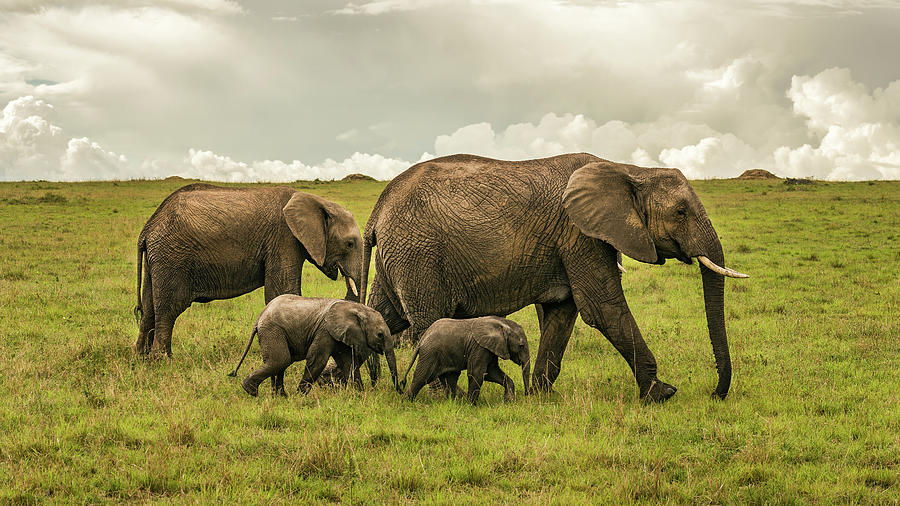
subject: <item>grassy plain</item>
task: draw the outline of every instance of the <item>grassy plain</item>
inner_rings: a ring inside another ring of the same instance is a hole
[[[172,361],[148,361],[134,357],[135,240],[145,220],[166,195],[184,183],[175,181],[100,183],[2,183],[0,191],[0,502],[163,502],[278,503],[298,501],[360,503],[423,501],[441,503],[899,503],[900,491],[900,182],[844,183],[786,186],[779,181],[721,181],[694,183],[722,239],[730,265],[753,277],[726,283],[726,313],[734,367],[733,391],[724,403],[710,399],[716,376],[704,318],[698,267],[673,262],[659,268],[626,259],[625,291],[635,316],[660,365],[660,378],[680,388],[665,405],[642,405],[626,363],[597,331],[578,321],[554,394],[503,403],[499,386],[486,385],[478,408],[423,393],[414,404],[402,402],[385,381],[365,390],[316,388],[307,396],[249,398],[227,373],[239,357],[254,319],[263,306],[261,290],[235,299],[193,305],[175,324]],[[293,185],[348,206],[362,226],[384,182],[297,183]],[[304,272],[305,295],[341,297],[344,289],[308,265]],[[532,307],[511,316],[526,328],[535,355],[539,331]],[[303,368],[297,363],[285,375],[292,392]],[[247,373],[261,361],[256,344],[242,372]],[[403,368],[412,354],[409,348],[398,353]],[[511,362],[501,365],[514,378],[519,378]]]

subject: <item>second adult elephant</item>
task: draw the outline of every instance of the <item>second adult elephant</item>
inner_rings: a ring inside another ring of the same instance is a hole
[[[676,169],[650,169],[612,162],[582,153],[528,161],[503,161],[468,155],[455,155],[418,163],[394,179],[380,195],[366,227],[362,291],[363,301],[372,247],[377,247],[370,305],[381,312],[394,334],[408,327],[414,343],[431,324],[442,317],[467,318],[490,315],[505,316],[530,304],[537,305],[541,334],[532,383],[535,389],[548,391],[559,374],[563,355],[578,313],[587,324],[601,331],[628,363],[637,381],[641,398],[660,402],[674,395],[676,388],[657,379],[657,361],[646,345],[624,298],[617,261],[617,251],[643,262],[661,264],[669,257],[690,264],[693,258],[699,259],[709,333],[718,369],[717,397],[724,398],[730,389],[731,367],[724,317],[724,276],[744,276],[725,267],[723,248],[703,206],[684,175]]]
[[[141,354],[151,353],[171,355],[171,335],[176,318],[193,303],[236,297],[264,286],[266,304],[280,294],[301,295],[301,272],[304,261],[310,261],[330,279],[336,280],[340,272],[345,276],[348,300],[358,299],[357,287],[361,279],[362,242],[357,224],[352,214],[340,205],[312,194],[296,191],[289,187],[229,188],[199,183],[183,187],[166,198],[147,221],[137,241],[137,305],[134,311],[141,325],[135,349]],[[142,284],[142,270],[146,263],[146,272]]]

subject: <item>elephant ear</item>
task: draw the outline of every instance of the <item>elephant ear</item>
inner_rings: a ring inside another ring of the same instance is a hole
[[[326,316],[327,320],[326,328],[332,338],[349,346],[355,350],[364,350],[367,346],[367,342],[365,332],[364,317],[359,311],[345,304],[338,304],[334,306]]]
[[[498,356],[500,358],[506,360],[510,358],[509,349],[507,339],[507,332],[499,322],[491,322],[487,329],[481,331],[475,330],[474,338],[479,345]]]
[[[639,210],[639,200],[636,187],[638,183],[628,171],[628,166],[607,162],[589,163],[578,169],[570,176],[566,189],[563,194],[563,205],[568,216],[580,231],[588,236],[602,240],[633,259],[648,263],[656,263],[658,259],[655,246]]]
[[[321,268],[326,254],[328,209],[330,203],[319,197],[308,193],[296,192],[282,209],[283,216],[293,235],[301,242],[315,264]]]

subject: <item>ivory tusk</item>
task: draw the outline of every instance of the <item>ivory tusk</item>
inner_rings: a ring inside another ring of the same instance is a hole
[[[346,277],[346,278],[348,282],[352,292],[353,292],[354,296],[358,297],[359,295],[356,284],[352,278],[353,277]]]
[[[625,273],[627,272],[622,263],[623,261],[623,256],[621,252],[617,250],[616,255],[616,260],[617,266],[620,271],[620,272]]]
[[[617,262],[617,266],[619,270],[623,273],[627,273],[627,271],[621,263]]]
[[[749,278],[749,275],[738,272],[728,268],[722,267],[716,264],[709,259],[705,256],[700,255],[696,258],[700,261],[699,262],[711,270],[724,276],[735,278]]]

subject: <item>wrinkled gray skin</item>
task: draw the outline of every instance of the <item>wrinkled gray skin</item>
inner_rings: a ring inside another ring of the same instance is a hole
[[[193,303],[236,297],[264,286],[266,304],[280,294],[301,294],[301,272],[304,261],[310,261],[333,281],[341,272],[359,286],[361,275],[362,242],[357,224],[351,213],[341,206],[317,196],[285,187],[251,188],[225,188],[201,183],[184,186],[165,199],[146,223],[138,239],[137,256],[138,270],[136,315],[139,319],[140,331],[135,347],[139,354],[171,355],[171,334],[176,318]],[[358,300],[349,280],[345,278],[348,300]],[[145,257],[146,265],[142,295],[141,276]]]
[[[242,358],[230,376],[235,376],[252,344],[254,336],[258,334],[264,364],[244,379],[241,386],[252,396],[257,396],[259,384],[271,376],[274,393],[284,395],[284,371],[293,362],[306,360],[306,367],[297,391],[306,394],[325,369],[329,357],[333,357],[337,367],[336,378],[341,384],[351,380],[359,387],[363,387],[358,369],[371,355],[384,354],[387,360],[394,386],[400,392],[392,336],[381,315],[372,309],[356,302],[335,299],[307,298],[289,294],[274,298],[259,315]]]
[[[503,317],[488,316],[469,319],[441,319],[432,324],[423,335],[401,383],[401,388],[405,388],[407,376],[418,356],[418,364],[407,394],[410,401],[414,399],[422,387],[438,379],[447,394],[456,397],[462,395],[457,383],[461,370],[467,370],[469,387],[468,400],[476,405],[484,380],[504,386],[504,399],[508,401],[514,399],[515,391],[513,381],[499,368],[498,359],[510,359],[522,368],[523,387],[529,390],[530,361],[528,342],[524,330],[516,323]]]
[[[382,193],[366,226],[361,300],[365,301],[365,288],[372,248],[376,246],[376,272],[368,304],[379,311],[395,334],[408,327],[414,343],[433,322],[445,317],[466,318],[488,315],[504,316],[535,303],[542,333],[533,373],[533,389],[548,392],[560,371],[562,358],[578,313],[586,323],[600,331],[624,357],[635,376],[641,399],[660,402],[674,395],[676,388],[657,379],[657,363],[640,333],[623,294],[616,258],[617,251],[643,262],[661,264],[671,257],[689,264],[700,254],[725,267],[723,249],[703,206],[684,175],[676,169],[651,169],[616,163],[582,153],[525,161],[501,161],[469,155],[454,155],[416,164],[393,180]],[[719,378],[714,394],[723,399],[729,391],[731,368],[724,317],[724,277],[701,264],[707,321]]]

